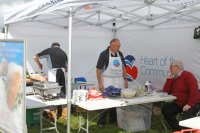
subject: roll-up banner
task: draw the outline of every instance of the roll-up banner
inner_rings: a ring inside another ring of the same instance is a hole
[[[3,39],[5,40],[0,40],[0,91],[0,99],[1,97],[0,104],[0,130],[7,133],[22,133],[26,132],[26,128],[25,126],[26,121],[25,117],[26,113],[25,104],[25,50],[26,48],[25,41],[21,40],[17,40]]]

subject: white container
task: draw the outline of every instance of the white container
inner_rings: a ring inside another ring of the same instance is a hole
[[[127,89],[122,89],[121,92],[121,97],[126,98],[133,98],[137,95],[136,94],[137,91],[131,88],[125,88]]]
[[[146,131],[150,129],[151,123],[151,119],[152,111],[149,109],[147,108],[152,108],[152,104],[145,104],[143,105],[147,107],[144,107],[139,105],[129,106],[117,108],[117,118],[118,126],[124,130],[129,132],[133,132]]]
[[[151,81],[146,81],[145,83],[145,87],[148,93],[151,93]]]

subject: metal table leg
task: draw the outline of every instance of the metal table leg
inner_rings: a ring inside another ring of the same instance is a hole
[[[100,115],[106,111],[108,110],[106,109],[102,111],[90,119],[89,113],[91,113],[87,110],[86,118],[87,116],[86,121],[86,127],[82,127],[84,126],[84,122],[82,120],[83,116],[82,118],[82,114],[80,111],[79,116],[79,126],[78,133],[82,130],[83,130],[87,133],[89,133],[89,129],[90,121],[94,120],[95,119]]]
[[[81,118],[82,120],[82,116],[81,112],[78,113],[79,121],[79,126],[78,133],[80,132],[82,126],[82,122]]]
[[[160,119],[163,126],[164,127],[166,132],[168,131],[167,127],[164,121],[164,119],[161,111]],[[142,106],[148,109],[152,110],[153,113],[153,108],[154,108],[152,105],[152,109],[141,104],[141,106]],[[163,102],[161,102],[161,110],[163,106]]]
[[[161,110],[161,114],[160,119],[162,124],[165,129],[166,133],[168,130],[166,124],[165,124],[162,112]],[[161,109],[162,111],[163,103],[163,102],[161,102]]]
[[[166,133],[168,130],[164,121],[162,113],[161,114],[160,118],[161,117],[160,119],[162,124],[165,129]]]
[[[40,111],[40,133],[42,133],[43,129],[43,108],[41,108]]]
[[[87,131],[85,132],[89,133],[89,111],[87,111],[87,116],[86,129]]]
[[[87,116],[86,121],[86,127],[82,127],[84,126],[84,122],[82,120],[82,114],[80,111],[79,116],[79,128],[78,133],[82,130],[86,131],[86,133],[89,133],[89,123],[90,125],[89,116],[89,111],[87,111],[87,114],[86,118]]]
[[[40,110],[40,133],[42,133],[44,131],[50,130],[54,130],[58,133],[59,133],[58,129],[57,128],[57,107],[52,107],[55,112],[54,118],[54,122],[52,122],[54,123],[50,122],[53,126],[54,127],[43,128],[43,113],[44,109],[42,107]]]
[[[83,114],[79,113],[79,128],[78,133],[82,130],[81,129],[85,131],[85,128],[83,126],[84,123],[82,121],[82,115]]]
[[[57,128],[57,108],[55,108],[54,123],[54,126],[57,133],[59,133],[58,129]]]

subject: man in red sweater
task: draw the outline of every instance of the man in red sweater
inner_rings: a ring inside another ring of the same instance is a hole
[[[178,121],[176,118],[177,114],[183,112],[183,119],[187,119],[196,116],[197,112],[200,111],[200,93],[198,89],[198,84],[197,80],[193,74],[189,72],[184,70],[184,66],[181,60],[176,60],[172,62],[170,66],[170,70],[171,74],[168,77],[164,86],[163,91],[169,93],[167,94],[172,94],[172,95],[177,97],[177,99],[173,102],[164,106],[162,109],[162,111],[163,115],[168,123],[174,131],[178,131],[184,128],[180,126],[179,125]]]

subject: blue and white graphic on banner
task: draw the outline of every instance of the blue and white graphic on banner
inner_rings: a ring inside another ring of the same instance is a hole
[[[23,42],[0,42],[0,59],[2,58],[6,58],[6,59],[8,63],[10,62],[14,62],[19,65],[23,65],[23,51],[24,47]]]

